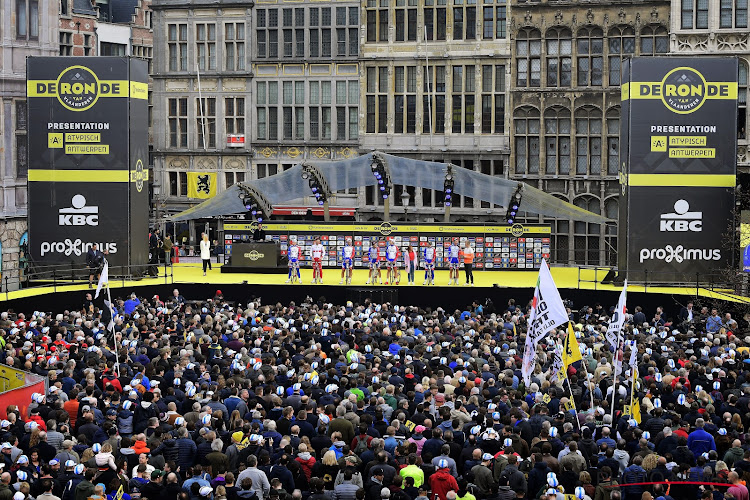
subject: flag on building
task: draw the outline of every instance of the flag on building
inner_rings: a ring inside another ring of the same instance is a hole
[[[193,198],[206,199],[214,197],[216,194],[216,173],[206,172],[188,172],[188,197]]]

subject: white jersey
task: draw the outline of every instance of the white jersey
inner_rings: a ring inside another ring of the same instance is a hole
[[[312,245],[311,248],[310,253],[311,251],[311,257],[316,260],[320,260],[323,257],[325,250],[324,246],[322,244],[318,244],[316,245]]]
[[[297,245],[293,245],[289,247],[288,252],[288,258],[293,261],[297,261],[299,259],[300,253],[300,247]]]
[[[456,245],[451,245],[449,249],[449,257],[453,259],[458,259],[460,251],[460,248]]]
[[[343,247],[342,254],[343,258],[348,259],[352,259],[354,255],[354,247],[350,245]]]
[[[398,251],[398,247],[394,245],[388,245],[386,249],[386,257],[388,261],[395,261],[397,257]]]
[[[434,260],[435,256],[435,249],[432,247],[426,247],[424,251],[424,256],[426,261],[431,262]]]

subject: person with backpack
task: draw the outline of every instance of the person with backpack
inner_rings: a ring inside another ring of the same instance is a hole
[[[351,448],[356,455],[360,455],[369,449],[372,441],[373,437],[367,434],[368,428],[367,424],[359,424],[359,435],[353,439],[351,444]]]

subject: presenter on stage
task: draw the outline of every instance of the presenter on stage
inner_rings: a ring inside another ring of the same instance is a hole
[[[415,281],[415,272],[418,265],[418,252],[410,245],[404,250],[404,262],[407,273],[408,284],[414,285]]]
[[[400,275],[398,269],[398,264],[399,250],[395,243],[393,238],[389,238],[385,253],[387,270],[388,275],[386,284],[400,284]]]
[[[465,286],[474,286],[473,267],[474,258],[475,254],[474,250],[471,246],[469,241],[467,238],[464,248],[461,253],[464,262],[464,266],[466,278],[466,282]]]
[[[261,223],[259,221],[256,228],[253,232],[253,240],[256,241],[264,241],[266,237],[265,232]]]
[[[202,232],[202,238],[200,242],[200,256],[202,261],[203,271],[203,276],[206,276],[206,269],[212,270],[211,263],[211,246],[208,235]]]

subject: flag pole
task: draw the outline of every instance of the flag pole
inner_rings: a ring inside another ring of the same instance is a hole
[[[120,370],[119,361],[118,346],[115,334],[114,323],[114,318],[113,316],[111,322],[112,326],[110,330],[112,334],[114,348],[116,360],[116,372],[119,379],[120,376]],[[107,295],[109,303],[110,315],[114,316],[113,314],[111,296],[110,289],[107,282]]]
[[[620,335],[621,329],[618,333],[617,344],[615,351],[614,363],[612,400],[611,417],[612,420],[611,425],[614,426],[615,404],[616,397],[616,393],[619,387],[618,372],[617,368],[618,364],[618,358],[620,350],[620,343],[621,345]],[[622,361],[620,361],[620,367],[622,367]]]
[[[565,377],[568,384],[569,391],[571,395],[570,397],[572,402],[573,402],[574,418],[577,427],[580,431],[580,423],[578,417],[578,411],[576,406],[575,408],[575,401],[573,396],[572,389],[569,378],[567,375],[567,369],[566,372],[566,377]]]

